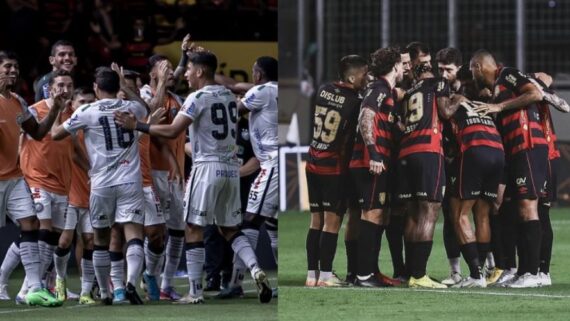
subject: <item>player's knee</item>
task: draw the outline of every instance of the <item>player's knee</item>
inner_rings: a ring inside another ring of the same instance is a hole
[[[92,250],[93,248],[93,246],[94,238],[92,233],[83,233],[82,236],[83,241],[84,245],[84,249],[88,249]]]

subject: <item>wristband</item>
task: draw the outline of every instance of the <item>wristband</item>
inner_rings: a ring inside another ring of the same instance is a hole
[[[369,157],[371,160],[379,162],[382,162],[382,158],[380,154],[378,152],[373,144],[369,144],[371,145],[366,145],[367,149],[368,149]]]
[[[135,129],[138,131],[148,134],[150,129],[150,124],[139,122],[137,121]]]
[[[179,61],[178,67],[180,67],[185,68],[188,62],[189,57],[188,56],[186,52],[187,51],[182,51],[182,56]]]

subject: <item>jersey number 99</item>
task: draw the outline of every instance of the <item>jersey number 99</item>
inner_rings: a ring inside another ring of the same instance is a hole
[[[236,138],[237,109],[237,104],[233,101],[228,104],[228,110],[223,103],[215,103],[210,107],[211,113],[211,120],[213,124],[221,126],[221,130],[214,130],[211,132],[213,137],[217,140],[225,140],[230,132],[232,138]],[[231,124],[228,122],[230,120]]]

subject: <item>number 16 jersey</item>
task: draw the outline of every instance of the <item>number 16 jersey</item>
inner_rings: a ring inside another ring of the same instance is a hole
[[[139,133],[122,128],[114,122],[114,111],[132,112],[138,120],[142,121],[146,116],[147,112],[144,106],[137,102],[114,99],[102,99],[90,104],[84,105],[78,108],[69,119],[64,122],[63,126],[69,132],[74,135],[78,130],[83,129],[85,143],[91,167],[89,173],[92,189],[114,186],[129,183],[141,182],[140,159],[138,145]]]
[[[237,155],[236,133],[237,131],[237,105],[235,96],[226,87],[219,85],[208,85],[194,92],[188,96],[184,103],[181,111],[176,117],[189,117],[194,121],[190,127],[190,141],[192,145],[192,157],[194,163],[214,161],[214,162],[231,163],[238,164]]]

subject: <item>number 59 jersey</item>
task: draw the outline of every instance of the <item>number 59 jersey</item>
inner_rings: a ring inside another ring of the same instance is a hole
[[[358,114],[361,102],[358,92],[340,83],[329,83],[320,87],[318,91],[313,121],[313,135],[309,151],[309,158],[307,164],[307,171],[317,174],[326,175],[335,175],[340,174],[345,171],[352,152],[352,147],[356,130]]]
[[[212,161],[226,163],[238,163],[236,138],[237,130],[237,116],[238,118],[236,98],[230,90],[220,85],[210,85],[204,87],[188,96],[184,103],[181,111],[176,117],[188,117],[192,119],[194,123],[189,127],[190,133],[190,141],[192,145],[193,161],[195,163]]]
[[[91,167],[89,173],[92,189],[108,187],[129,183],[136,183],[142,180],[138,142],[139,133],[119,127],[114,121],[114,111],[132,112],[138,120],[142,121],[147,115],[146,108],[137,102],[114,99],[102,99],[90,104],[79,107],[63,125],[68,132],[75,134],[78,130],[83,129],[85,143]]]

